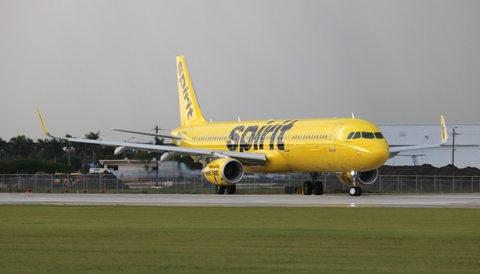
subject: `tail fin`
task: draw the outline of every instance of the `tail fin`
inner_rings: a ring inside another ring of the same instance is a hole
[[[204,124],[207,122],[204,118],[198,103],[190,77],[184,56],[177,56],[176,59],[177,67],[178,87],[180,110],[181,126]]]
[[[444,117],[445,116],[441,115],[441,144],[445,144],[448,140],[448,136],[445,123]]]

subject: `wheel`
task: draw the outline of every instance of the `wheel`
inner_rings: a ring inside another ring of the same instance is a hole
[[[236,192],[236,185],[228,185],[230,186],[226,186],[227,194],[235,194]]]
[[[223,185],[215,185],[215,188],[216,194],[224,194],[225,190],[225,186]]]
[[[352,186],[349,190],[350,197],[351,196],[355,196],[356,192],[356,189],[353,187]]]
[[[324,190],[324,187],[322,182],[321,181],[317,181],[315,182],[314,183],[314,194],[317,195],[322,195]]]
[[[303,185],[304,195],[310,195],[312,194],[313,186],[311,182],[309,181],[305,181]]]
[[[360,196],[362,193],[362,189],[359,187],[351,187],[349,190],[350,197],[351,196]]]

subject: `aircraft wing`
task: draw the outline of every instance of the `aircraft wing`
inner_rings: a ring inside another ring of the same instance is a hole
[[[391,158],[397,155],[401,152],[406,151],[418,150],[423,149],[428,149],[438,147],[439,147],[443,144],[434,144],[432,145],[422,145],[404,146],[393,146],[389,148],[390,153],[389,158]]]
[[[174,146],[144,144],[124,142],[100,140],[96,140],[77,138],[57,137],[50,134],[46,128],[42,117],[38,108],[36,109],[45,135],[55,139],[59,139],[66,140],[70,142],[74,142],[116,147],[115,154],[117,155],[123,152],[126,148],[151,152],[166,153],[161,157],[161,161],[165,161],[174,155],[185,155],[201,157],[213,157],[217,158],[228,157],[234,158],[243,163],[256,166],[264,165],[267,160],[265,154],[259,153],[229,152],[204,149],[187,148]],[[135,133],[139,133],[131,131],[119,130],[120,131]],[[169,139],[175,136],[168,136]],[[154,136],[162,136],[157,134]]]
[[[442,114],[441,119],[441,142],[438,144],[422,145],[402,146],[391,146],[389,149],[390,153],[389,158],[391,158],[397,155],[401,152],[406,151],[418,150],[423,149],[427,149],[439,147],[446,143],[448,141],[448,137],[446,129],[445,120],[444,122],[444,117]]]
[[[204,149],[187,148],[174,146],[145,144],[100,140],[96,140],[76,138],[66,138],[67,141],[74,142],[116,147],[115,154],[120,154],[126,148],[144,151],[162,153],[168,153],[160,160],[165,161],[173,155],[184,155],[208,157],[215,157],[219,158],[224,157],[229,157],[234,158],[243,163],[257,166],[266,164],[266,155],[259,153],[251,153],[231,152],[219,151]]]

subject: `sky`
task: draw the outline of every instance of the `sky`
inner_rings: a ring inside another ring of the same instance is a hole
[[[342,1],[303,0],[241,1],[226,0],[212,1],[123,1],[119,0],[89,1],[50,0],[42,1],[0,0],[0,138],[7,140],[20,134],[36,140],[45,138],[36,111],[39,107],[47,127],[52,134],[82,137],[87,133],[100,131],[100,137],[105,140],[126,141],[135,135],[110,131],[115,128],[152,132],[155,126],[163,127],[165,135],[180,124],[179,118],[175,55],[185,56],[199,102],[206,119],[216,121],[266,119],[333,117],[350,117],[353,111],[356,118],[362,118],[377,124],[405,124],[438,123],[443,113],[448,123],[479,123],[480,111],[480,1],[405,0],[399,1]],[[150,140],[149,136],[135,136],[135,141]]]

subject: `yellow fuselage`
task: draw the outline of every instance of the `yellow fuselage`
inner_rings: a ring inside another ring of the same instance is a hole
[[[387,142],[375,125],[365,120],[352,118],[328,118],[324,119],[270,120],[231,122],[217,122],[186,126],[175,129],[171,134],[177,136],[182,136],[182,141],[175,141],[176,146],[221,151],[231,151],[251,153],[264,153],[267,158],[267,163],[262,166],[245,166],[245,172],[250,173],[279,173],[302,172],[330,172],[367,171],[378,168],[386,162],[389,156],[389,147]]]

